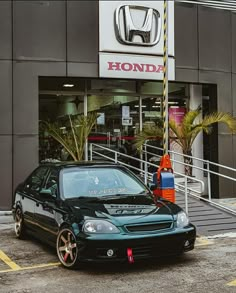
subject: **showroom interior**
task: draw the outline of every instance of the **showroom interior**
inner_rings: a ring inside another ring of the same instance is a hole
[[[40,129],[40,124],[44,121],[59,123],[62,135],[70,128],[69,121],[69,117],[76,118],[81,115],[86,115],[91,112],[96,112],[98,116],[97,120],[88,138],[88,142],[99,143],[108,147],[114,146],[116,150],[132,156],[134,152],[134,144],[136,135],[147,125],[161,125],[163,117],[163,86],[162,82],[155,81],[133,80],[99,79],[52,77],[39,77],[39,162],[50,159],[66,160],[61,155],[61,146],[44,131]],[[172,119],[180,119],[176,116],[183,115],[191,108],[190,89],[190,85],[186,83],[181,83],[171,82],[169,85],[169,113]],[[214,107],[212,102],[210,108],[209,86],[205,84],[202,88],[202,98],[200,102],[204,116]],[[209,143],[204,143],[204,158],[209,159],[209,152],[206,150]],[[157,140],[157,146],[162,148],[162,137]],[[205,142],[208,137],[204,136]],[[213,97],[210,101],[214,101]]]

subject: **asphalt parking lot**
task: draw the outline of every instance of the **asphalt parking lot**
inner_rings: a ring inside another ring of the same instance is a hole
[[[90,292],[150,292],[209,292],[236,292],[236,236],[229,238],[210,238],[198,237],[195,250],[175,259],[160,259],[153,261],[147,261],[130,265],[125,264],[115,265],[84,265],[79,269],[74,271],[65,269],[59,265],[55,251],[40,243],[34,239],[22,240],[16,239],[13,230],[13,224],[0,224],[0,292],[8,293],[12,292],[17,293],[45,292],[49,293],[58,292]]]

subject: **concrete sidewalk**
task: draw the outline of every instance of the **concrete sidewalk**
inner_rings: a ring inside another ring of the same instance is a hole
[[[5,226],[9,226],[5,224],[10,224],[14,223],[13,216],[12,217],[12,212],[10,211],[0,211],[0,227],[1,225],[0,229],[1,228],[4,226],[5,229]],[[2,227],[1,224],[4,224]]]
[[[9,213],[7,213],[0,211],[0,224],[10,224],[14,222],[13,218],[12,213],[7,212]]]

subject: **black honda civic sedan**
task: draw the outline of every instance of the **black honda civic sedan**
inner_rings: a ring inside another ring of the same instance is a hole
[[[177,255],[193,249],[196,236],[196,231],[183,210],[177,205],[162,198],[155,198],[148,187],[126,167],[112,163],[100,162],[59,163],[48,163],[41,165],[22,183],[16,189],[13,207],[13,214],[15,221],[15,232],[17,237],[21,239],[30,234],[56,248],[58,258],[64,267],[73,268],[83,262],[95,262],[124,261],[132,263],[138,260],[169,255]]]

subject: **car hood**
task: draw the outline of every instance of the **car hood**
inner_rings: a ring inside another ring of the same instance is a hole
[[[68,203],[74,215],[80,218],[80,220],[84,220],[93,218],[110,220],[111,221],[118,226],[126,224],[135,224],[148,222],[149,223],[159,221],[173,221],[173,215],[177,212],[172,208],[176,206],[167,201],[163,200],[157,200],[155,204],[151,196],[145,195],[132,196],[128,195],[129,196],[118,196],[103,198],[81,199],[70,201]]]

